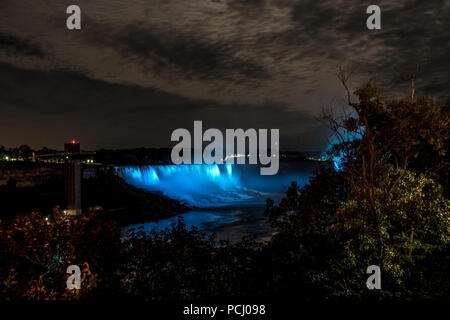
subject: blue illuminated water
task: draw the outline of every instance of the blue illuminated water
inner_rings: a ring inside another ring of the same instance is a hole
[[[233,171],[233,167],[231,164],[221,165],[165,165],[134,167],[120,167],[116,168],[117,172],[124,178],[126,182],[140,188],[154,192],[158,191],[169,197],[186,202],[189,206],[204,207],[227,205],[233,202],[252,199],[255,195],[241,183],[239,173]]]
[[[167,196],[181,201],[192,207],[192,211],[182,215],[188,227],[195,226],[204,231],[217,233],[220,239],[238,239],[246,235],[254,235],[261,239],[269,236],[274,231],[265,223],[266,219],[263,214],[266,198],[280,200],[293,180],[301,186],[307,183],[314,168],[318,166],[318,162],[310,161],[298,161],[294,162],[280,163],[280,168],[278,174],[273,176],[261,176],[258,165],[234,165],[230,164],[216,165],[164,165],[116,167],[117,174],[125,179],[127,183],[152,192],[159,192]],[[158,231],[168,227],[177,220],[177,216],[167,219],[154,222],[130,226],[130,228],[142,227],[145,231],[153,229]]]

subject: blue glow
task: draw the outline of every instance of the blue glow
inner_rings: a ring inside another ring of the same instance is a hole
[[[307,182],[312,171],[312,164],[297,165],[287,168],[280,167],[280,172],[274,176],[260,176],[259,166],[249,165],[217,164],[208,165],[204,164],[198,165],[182,165],[127,166],[115,168],[118,175],[125,179],[127,183],[152,192],[160,192],[169,197],[183,201],[192,206],[203,207],[215,207],[234,204],[240,202],[264,204],[267,198],[280,199],[292,181],[296,181],[301,186]]]
[[[229,176],[232,176],[232,164],[226,164],[226,166],[227,172]]]
[[[332,158],[334,167],[335,170],[338,171],[342,170],[343,160],[343,156],[341,155],[337,156],[335,156]]]
[[[330,158],[333,162],[334,168],[337,172],[338,171],[342,170],[344,165],[344,156],[342,152],[338,155],[334,155]],[[326,150],[322,153],[322,158],[326,158],[328,157],[327,152],[334,146],[332,145],[336,145],[340,143],[337,137],[338,136],[333,136],[329,145]],[[354,132],[350,132],[345,134],[347,141],[352,141],[359,138],[359,136],[355,133]],[[364,132],[364,129],[361,131]]]
[[[241,188],[238,177],[233,175],[232,164],[221,165],[213,164],[211,165],[169,165],[153,166],[131,167],[115,167],[118,174],[126,180],[126,182],[138,187],[151,191],[160,191],[164,194],[170,197],[188,202],[189,204],[197,206],[207,206],[213,203],[218,204],[241,200],[247,197],[241,193]]]
[[[206,168],[207,172],[208,175],[213,178],[218,177],[220,177],[220,173],[219,169],[217,165],[213,165],[215,166],[209,166]]]

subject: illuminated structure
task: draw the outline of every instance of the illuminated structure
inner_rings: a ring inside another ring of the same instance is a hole
[[[69,143],[65,143],[64,148],[65,155],[64,170],[65,198],[66,202],[66,208],[64,212],[69,215],[77,215],[81,214],[81,182],[80,159],[81,152],[80,147],[80,143],[74,140]]]
[[[48,162],[45,159],[63,159],[64,163],[64,175],[65,197],[66,208],[62,211],[68,215],[78,215],[82,213],[81,200],[81,161],[88,163],[93,164],[93,160],[88,158],[92,158],[92,155],[95,155],[95,152],[81,152],[80,143],[74,139],[71,142],[64,144],[64,152],[48,154],[35,155],[36,160]],[[60,162],[62,160],[57,160],[56,162]]]

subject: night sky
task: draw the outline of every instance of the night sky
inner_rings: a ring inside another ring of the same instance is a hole
[[[44,146],[62,149],[62,143],[76,137],[85,149],[171,146],[170,135],[174,129],[184,127],[192,130],[193,120],[203,120],[203,128],[280,128],[280,149],[303,151],[324,149],[328,143],[329,132],[318,119],[323,107],[342,103],[344,92],[335,75],[337,64],[356,71],[351,87],[356,87],[370,80],[381,86],[382,92],[385,96],[403,98],[408,94],[408,76],[414,71],[416,61],[422,61],[417,83],[417,94],[432,95],[442,101],[450,95],[450,1],[428,0],[394,1],[234,0],[0,0],[0,145],[11,147],[26,143],[37,149]],[[82,13],[82,29],[71,31],[66,28],[66,8],[72,4],[80,5]],[[382,30],[367,30],[366,25],[366,7],[375,3],[381,7]]]

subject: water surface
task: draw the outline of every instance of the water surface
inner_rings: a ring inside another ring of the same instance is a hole
[[[188,228],[194,226],[205,232],[215,232],[219,239],[239,240],[244,236],[254,236],[262,241],[272,235],[273,231],[266,222],[266,218],[263,214],[267,197],[279,202],[293,180],[301,186],[307,183],[314,169],[320,163],[312,161],[291,161],[280,164],[280,169],[277,175],[271,176],[261,176],[258,165],[233,165],[229,164],[219,165],[168,165],[116,167],[117,173],[124,178],[126,182],[140,188],[153,192],[160,192],[167,196],[184,202],[193,209],[185,214],[181,214]],[[124,230],[133,229],[141,227],[145,231],[155,230],[160,231],[177,221],[177,216],[159,221],[128,226]]]

